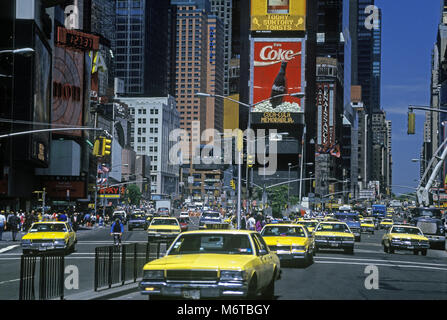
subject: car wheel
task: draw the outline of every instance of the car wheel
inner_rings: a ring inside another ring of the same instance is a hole
[[[354,249],[352,248],[347,248],[349,249],[344,249],[344,252],[352,255],[353,253],[354,255]]]
[[[256,298],[257,294],[257,280],[256,275],[254,275],[249,284],[247,296],[247,298],[252,300]]]
[[[425,249],[421,250],[421,252],[422,256],[426,256],[427,254],[427,249]]]
[[[265,299],[273,299],[274,297],[275,286],[276,270],[275,271],[271,281],[265,290],[263,291],[262,296]]]
[[[383,246],[384,252],[387,253],[389,252],[388,246],[387,248],[384,244]]]
[[[391,254],[394,254],[395,253],[395,249],[390,245],[388,251],[389,249],[389,253]]]
[[[313,262],[314,258],[313,260],[313,253],[308,253],[307,260],[307,264],[309,267],[312,263],[313,265],[314,260]]]

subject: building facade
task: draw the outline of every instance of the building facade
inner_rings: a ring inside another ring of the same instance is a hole
[[[137,157],[145,155],[149,157],[151,176],[151,182],[150,189],[151,193],[166,194],[174,195],[178,193],[179,173],[179,164],[172,164],[169,157],[169,152],[174,145],[174,142],[169,140],[170,134],[173,130],[179,128],[179,114],[176,108],[175,99],[171,96],[167,97],[159,97],[147,98],[143,97],[127,98],[121,98],[122,102],[126,103],[129,107],[130,112],[134,118],[134,125],[131,132],[131,146],[136,151]]]

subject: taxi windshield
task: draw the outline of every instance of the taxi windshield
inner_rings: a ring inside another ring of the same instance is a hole
[[[323,223],[319,224],[316,230],[316,231],[333,232],[350,232],[349,229],[346,224],[341,224],[343,223],[338,224],[336,223],[332,224],[326,223],[327,224]]]
[[[402,227],[393,227],[393,230],[392,228],[391,233],[404,234],[410,234],[419,235],[423,235],[421,231],[420,230],[416,228]]]
[[[151,226],[154,225],[169,225],[176,226],[178,225],[177,220],[171,219],[155,219],[153,220],[152,221]]]
[[[143,214],[133,214],[130,216],[130,220],[139,220],[144,219],[143,216]]]
[[[174,243],[169,252],[168,255],[195,254],[228,254],[251,255],[253,252],[248,235],[222,234],[186,234],[188,235],[183,235]]]
[[[31,227],[30,232],[67,232],[67,230],[64,224],[58,223],[59,224],[51,223],[43,223],[39,224],[36,224]]]
[[[304,225],[307,227],[315,228],[318,224],[318,222],[314,221],[316,222],[308,221],[299,221],[299,224]]]
[[[294,226],[266,226],[261,233],[262,236],[283,236],[302,237],[306,237],[305,231],[302,227]]]

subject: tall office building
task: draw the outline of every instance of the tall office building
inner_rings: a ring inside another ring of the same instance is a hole
[[[116,0],[116,40],[114,45],[116,77],[124,80],[125,90],[125,96],[166,96],[174,93],[174,80],[172,76],[174,72],[174,42],[172,37],[175,33],[174,14],[174,9],[168,1],[148,0]]]
[[[197,133],[192,133],[192,124],[194,120],[200,123],[200,134],[203,130],[212,128],[221,131],[223,124],[223,100],[218,98],[201,98],[195,95],[198,92],[223,95],[223,86],[224,72],[223,67],[224,61],[223,54],[224,50],[223,43],[223,25],[220,19],[211,14],[209,0],[190,1],[186,0],[174,0],[171,5],[176,6],[176,23],[177,27],[176,38],[176,89],[175,93],[177,108],[180,113],[180,127],[188,132],[191,143],[200,143],[200,138]]]
[[[379,8],[379,18],[377,22],[378,28],[374,28],[373,31],[372,69],[371,98],[371,105],[373,112],[380,111],[381,105],[381,58],[382,44],[381,46],[382,38],[382,12]]]
[[[169,152],[175,143],[169,140],[169,133],[179,127],[179,116],[174,97],[169,96],[167,97],[158,97],[150,98],[144,97],[122,98],[120,100],[129,106],[129,109],[134,118],[134,125],[131,132],[131,145],[138,155],[149,155],[151,176],[151,193],[176,194],[178,191],[179,173],[179,167],[169,162]]]
[[[227,96],[230,94],[230,61],[232,57],[232,10],[233,6],[232,4],[233,0],[210,0],[211,6],[211,12],[215,15],[222,21],[224,30],[224,46],[223,50],[224,60],[224,95]]]

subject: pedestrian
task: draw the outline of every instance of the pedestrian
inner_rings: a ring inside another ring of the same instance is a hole
[[[17,214],[12,213],[8,218],[8,224],[9,224],[12,235],[12,241],[16,241],[16,237],[20,227],[20,219]]]
[[[6,228],[6,221],[5,212],[3,209],[0,213],[0,241],[2,241],[2,238],[3,232]]]
[[[261,232],[263,227],[262,224],[260,215],[257,215],[256,218],[256,231]]]
[[[256,226],[256,221],[254,217],[249,214],[247,214],[247,218],[246,227],[247,230],[255,230]]]
[[[67,221],[67,217],[64,211],[63,213],[59,214],[57,221],[61,221],[65,222]]]
[[[20,223],[21,227],[20,231],[24,231],[25,221],[25,214],[23,211],[22,214],[20,216]]]

